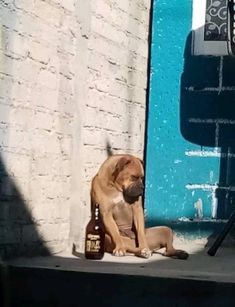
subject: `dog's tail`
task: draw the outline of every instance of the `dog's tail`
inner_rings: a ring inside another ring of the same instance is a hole
[[[108,140],[106,142],[106,152],[108,157],[112,156],[113,154],[112,148]]]

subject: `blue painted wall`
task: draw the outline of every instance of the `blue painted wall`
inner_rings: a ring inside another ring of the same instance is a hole
[[[154,0],[153,5],[151,55],[150,72],[149,105],[147,129],[146,168],[146,188],[145,203],[146,215],[148,224],[162,224],[170,221],[193,220],[207,221],[213,218],[226,218],[230,213],[233,207],[233,193],[228,195],[228,189],[235,181],[231,175],[231,168],[233,164],[234,141],[232,140],[235,135],[234,127],[235,111],[234,87],[235,83],[234,71],[235,67],[234,58],[226,57],[191,56],[192,0]],[[195,208],[195,204],[200,198],[202,203],[202,212]],[[228,150],[232,153],[228,160]],[[230,174],[228,179],[228,165],[230,169]]]

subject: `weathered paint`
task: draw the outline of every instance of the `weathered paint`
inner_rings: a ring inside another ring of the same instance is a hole
[[[221,162],[223,158],[227,159],[228,155],[219,147],[221,140],[221,127],[228,126],[234,128],[234,118],[222,113],[218,114],[217,109],[221,102],[227,101],[226,95],[235,90],[232,84],[228,87],[223,81],[224,57],[192,57],[190,53],[191,44],[192,0],[154,0],[153,5],[150,82],[149,95],[149,108],[147,134],[146,165],[146,186],[145,203],[147,223],[155,223],[198,219],[209,220],[217,216],[217,203],[216,192],[221,179]],[[202,208],[199,215],[195,204],[200,198]]]

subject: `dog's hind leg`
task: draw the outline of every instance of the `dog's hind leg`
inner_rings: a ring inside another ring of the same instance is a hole
[[[162,248],[165,248],[165,251],[163,255],[169,257],[179,259],[187,259],[188,257],[188,253],[182,250],[175,249],[173,246],[173,232],[171,228],[164,226],[160,226],[158,227],[147,228],[146,231],[146,236],[149,248],[154,252]]]

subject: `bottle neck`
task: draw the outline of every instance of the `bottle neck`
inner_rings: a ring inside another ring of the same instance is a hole
[[[100,205],[96,204],[95,205],[92,212],[92,218],[96,219],[94,220],[99,220],[100,215],[99,206]]]

